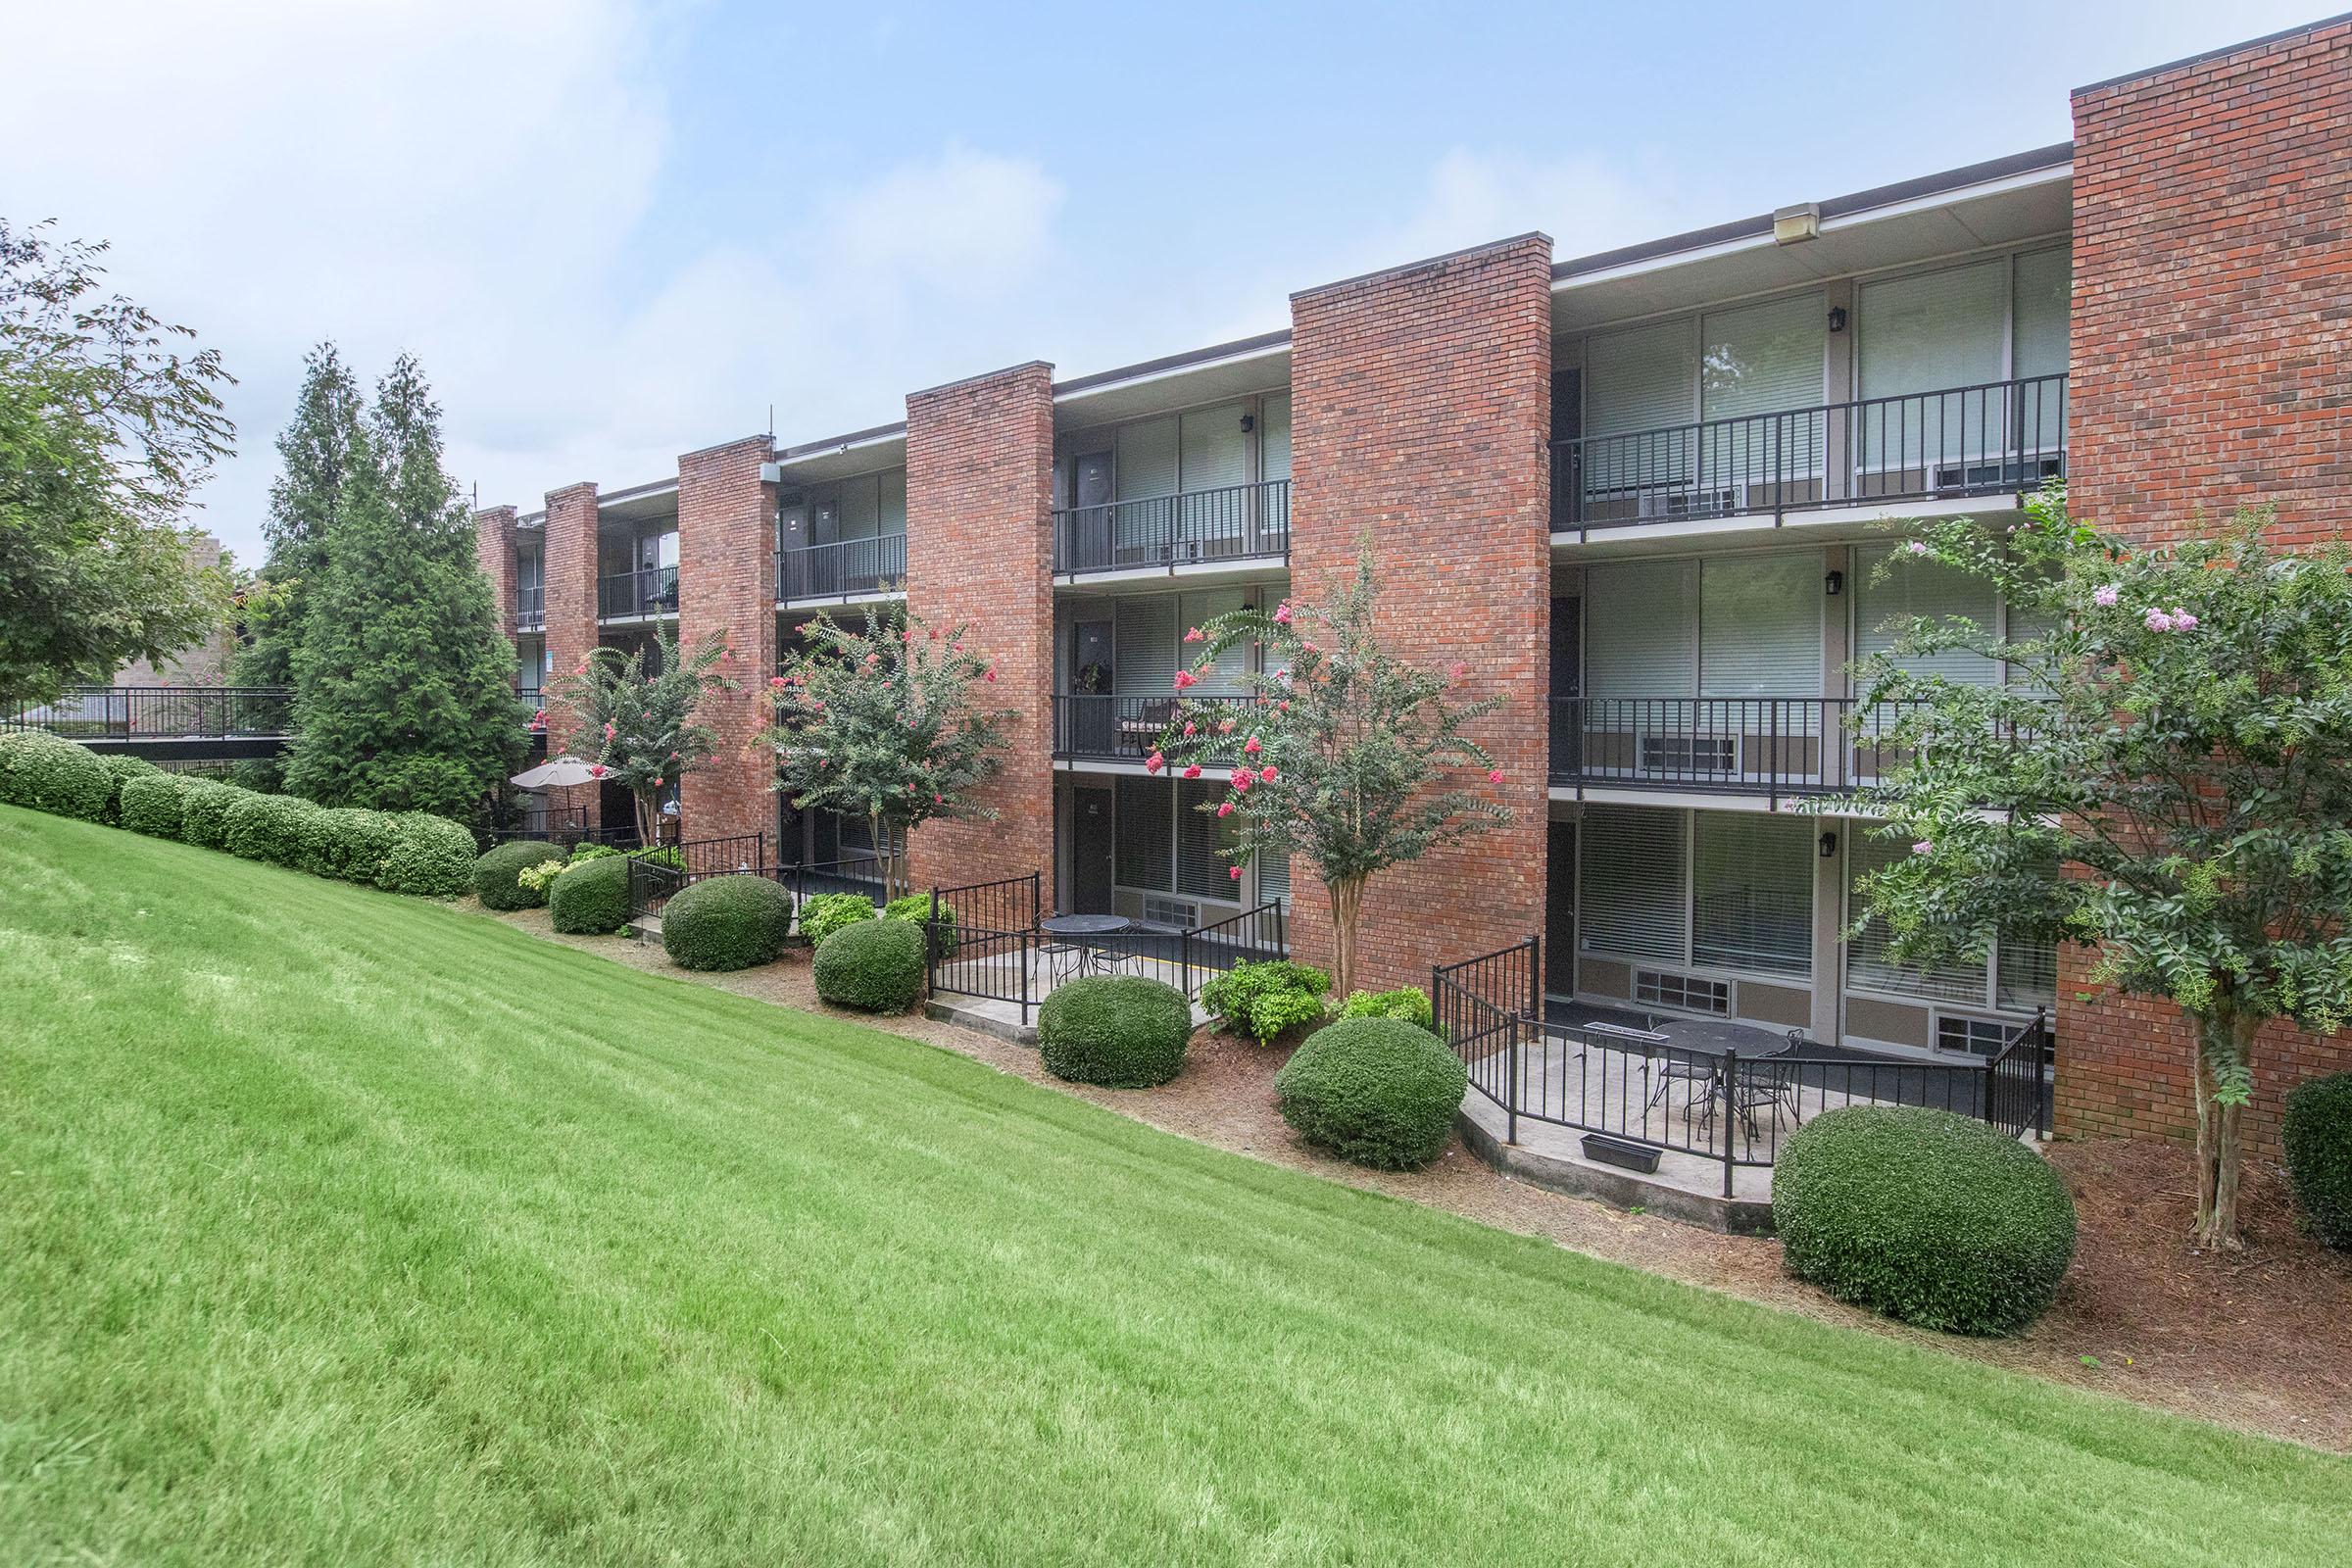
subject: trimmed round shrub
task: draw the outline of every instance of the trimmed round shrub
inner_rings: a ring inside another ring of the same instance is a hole
[[[110,790],[102,820],[112,824],[121,823],[120,803],[122,788],[135,778],[159,776],[162,770],[143,759],[124,755],[110,755],[100,759],[101,765],[109,774]]]
[[[2320,1240],[2333,1249],[2352,1250],[2352,1073],[2340,1073],[2305,1080],[2288,1093],[2281,1133],[2285,1162],[2295,1196]]]
[[[1429,1031],[1394,1018],[1362,1017],[1334,1023],[1312,1034],[1274,1077],[1280,1114],[1309,1143],[1349,1161],[1378,1169],[1414,1169],[1437,1157],[1446,1146],[1469,1080],[1464,1064]]]
[[[668,899],[662,911],[662,933],[664,949],[671,960],[683,968],[713,971],[737,970],[773,961],[789,939],[793,911],[791,895],[771,879],[758,876],[730,875],[698,881]]]
[[[925,892],[906,896],[889,902],[881,910],[882,918],[911,922],[929,930],[932,913],[932,894]],[[952,955],[957,946],[956,917],[953,906],[943,903],[938,909],[939,955],[943,956]]]
[[[2008,1335],[2023,1329],[2050,1305],[2075,1250],[2077,1220],[2073,1200],[2059,1174],[2033,1150],[1981,1121],[1925,1107],[1846,1106],[1821,1114],[1789,1136],[1776,1162],[1772,1187],[1774,1219],[1790,1271],[1841,1299],[1922,1327],[1969,1335]]]
[[[926,978],[926,947],[923,929],[907,922],[867,918],[833,931],[817,945],[812,963],[812,977],[818,997],[832,1004],[874,1013],[906,1011],[921,994]]]
[[[394,817],[387,813],[363,808],[323,808],[304,823],[304,868],[316,874],[371,886],[377,883],[398,836]]]
[[[1171,986],[1139,975],[1081,978],[1053,991],[1039,1011],[1038,1042],[1043,1064],[1059,1079],[1116,1088],[1149,1088],[1170,1081],[1181,1069],[1193,1025],[1190,1000]]]
[[[812,944],[821,945],[826,938],[852,924],[876,918],[876,910],[870,899],[864,893],[816,894],[805,900],[799,908],[799,927],[801,934]]]
[[[559,933],[605,935],[620,930],[628,921],[629,862],[624,857],[613,856],[574,861],[550,885],[548,901],[554,928]]]
[[[469,888],[477,850],[472,834],[460,823],[430,813],[411,811],[388,816],[391,839],[374,881],[382,890],[409,895],[441,898],[458,896]],[[626,887],[624,871],[622,901],[625,908]]]
[[[548,901],[545,887],[524,887],[516,879],[523,869],[546,862],[565,860],[565,853],[556,845],[540,841],[514,841],[496,846],[475,859],[472,870],[472,889],[486,909],[513,910],[544,906]]]
[[[251,792],[218,780],[201,778],[192,782],[182,800],[182,840],[198,847],[226,850],[227,846],[227,812],[239,802],[253,797]]]
[[[1385,1017],[1397,1019],[1435,1032],[1433,1004],[1422,988],[1407,986],[1385,992],[1354,991],[1345,1002],[1337,1015],[1340,1019],[1362,1017]]]
[[[91,821],[105,821],[119,785],[104,761],[86,748],[40,730],[0,733],[0,803]]]
[[[179,840],[183,834],[183,813],[186,795],[200,782],[184,775],[161,772],[130,778],[122,785],[119,802],[120,824],[127,829],[163,839]]]
[[[248,794],[230,804],[226,815],[225,848],[240,858],[299,869],[304,867],[310,820],[323,809],[310,801],[288,796]]]

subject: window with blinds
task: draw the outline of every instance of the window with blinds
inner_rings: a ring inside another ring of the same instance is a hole
[[[1598,563],[1589,569],[1584,614],[1586,618],[1585,692],[1592,699],[1689,698],[1698,690],[1698,566],[1694,561]],[[1611,710],[1608,703],[1589,707],[1589,722],[1598,722]]]
[[[1823,558],[1817,553],[1706,558],[1701,565],[1698,604],[1698,693],[1705,698],[1818,697],[1823,693]],[[1788,719],[1805,723],[1817,710],[1808,708],[1784,713],[1781,733],[1790,733]]]
[[[1246,642],[1225,650],[1200,677],[1200,684],[1193,691],[1200,696],[1243,695],[1248,690],[1245,679],[1250,668],[1251,650]],[[1186,629],[1203,624],[1209,619],[1241,609],[1251,596],[1246,589],[1187,593],[1178,597],[1179,610],[1174,625]],[[1183,645],[1179,639],[1177,657],[1182,658]],[[1181,640],[1182,629],[1174,633]]]
[[[1655,432],[1633,440],[1587,440],[1584,482],[1590,493],[1637,492],[1687,485],[1694,468],[1695,436],[1689,427],[1696,416],[1698,357],[1696,323],[1688,318],[1596,336],[1586,344],[1586,435],[1590,438]]]
[[[1809,820],[1762,813],[1704,811],[1694,813],[1691,838],[1691,959],[1705,966],[1803,977],[1812,969],[1813,826]]]
[[[1245,484],[1249,479],[1249,434],[1242,429],[1242,419],[1250,412],[1246,404],[1237,403],[1187,412],[1180,416],[1180,488],[1189,492]]]
[[[1898,960],[1887,952],[1889,930],[1882,919],[1870,914],[1859,933],[1847,938],[1845,983],[1849,989],[1917,1000],[1984,1004],[1986,997],[1986,970],[1984,960],[1927,968]],[[1865,913],[1868,905],[1857,889],[1863,875],[1892,864],[1903,852],[1900,846],[1857,830],[1846,835],[1849,848],[1848,924]]]
[[[1174,795],[1166,780],[1123,775],[1116,780],[1115,879],[1119,885],[1143,891],[1171,892],[1171,872]]]
[[[2070,364],[2071,253],[2060,247],[2024,254],[2015,259],[2012,373],[2021,379],[2066,373]],[[2063,449],[2065,397],[2056,382],[2023,390],[2015,415],[2017,451],[2029,458],[2054,455]]]
[[[1969,619],[1989,630],[1997,626],[1997,594],[1988,582],[1939,563],[1910,558],[1904,551],[1863,553],[1857,560],[1855,606],[1856,662],[1888,653],[1915,616],[1936,621],[1952,617]],[[1988,685],[2001,680],[2000,666],[1990,660],[1959,649],[1927,656],[1903,656],[1896,661],[1898,667],[1914,673],[1939,675],[1958,684]],[[1883,576],[1878,568],[1890,562]]]
[[[1699,417],[1706,422],[1737,421],[1707,430],[1701,441],[1701,488],[1714,489],[1810,476],[1822,472],[1827,425],[1817,411],[1826,399],[1826,295],[1811,292],[1706,315],[1702,321],[1699,367]]]
[[[868,474],[842,482],[840,497],[839,538],[843,540],[868,539],[876,534],[879,522],[879,476]]]
[[[1293,883],[1290,857],[1269,854],[1261,854],[1253,857],[1251,862],[1256,874],[1257,897],[1260,902],[1276,902],[1288,906],[1291,900]]]
[[[1687,813],[1679,810],[1592,805],[1586,808],[1578,837],[1580,859],[1580,942],[1584,951],[1680,965],[1688,960],[1689,911],[1686,890]]]
[[[883,535],[904,534],[906,530],[906,475],[905,469],[895,469],[879,474],[878,532]]]
[[[1231,848],[1238,837],[1233,818],[1220,819],[1214,815],[1214,808],[1223,795],[1222,787],[1206,780],[1181,781],[1175,782],[1176,827],[1175,855],[1177,891],[1189,897],[1233,902],[1237,897],[1238,881],[1230,875],[1232,864],[1220,853]]]
[[[1291,477],[1292,450],[1292,399],[1289,393],[1267,397],[1261,400],[1259,419],[1260,465],[1261,477],[1267,480],[1283,480]]]
[[[1963,395],[1957,390],[2004,380],[2011,267],[2005,259],[1863,284],[1858,299],[1860,396],[1867,401],[1852,437],[1856,462],[1863,474],[1923,474],[1938,483],[1941,470],[1966,468],[1999,444],[2007,406],[2002,398]]]
[[[1173,698],[1179,652],[1176,598],[1167,594],[1119,598],[1114,605],[1113,693],[1123,697]]]
[[[1171,416],[1122,425],[1115,434],[1114,478],[1116,500],[1125,501],[1173,494],[1178,488],[1179,420]]]

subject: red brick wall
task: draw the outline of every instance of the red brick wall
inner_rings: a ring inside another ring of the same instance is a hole
[[[2285,543],[2339,537],[2352,509],[2352,21],[2338,20],[2221,55],[2076,93],[2070,487],[2079,514],[2146,542],[2166,542],[2248,503],[2275,503]],[[2088,954],[2061,954],[2057,1123],[2069,1135],[2191,1136],[2190,1040],[2175,1008],[2154,1001],[2119,998],[2087,982]],[[2260,1041],[2254,1147],[2275,1153],[2280,1095],[2303,1075],[2352,1067],[2347,1041],[2277,1030]]]
[[[967,647],[996,662],[1000,681],[983,689],[994,702],[1014,711],[1004,772],[981,797],[1001,814],[994,822],[925,824],[911,838],[911,870],[915,885],[956,885],[1040,872],[1048,906],[1053,902],[1054,823],[1050,770],[1053,604],[1051,570],[1052,368],[1035,362],[911,395],[907,398],[908,602],[912,609],[942,630],[968,623]]]
[[[491,584],[494,609],[500,631],[511,636],[514,629],[516,587],[514,537],[517,511],[512,505],[482,510],[474,514],[478,564]]]
[[[714,633],[726,637],[731,654],[718,667],[739,684],[739,691],[711,696],[701,713],[719,738],[709,768],[686,775],[681,801],[683,833],[697,839],[759,833],[772,837],[775,808],[771,760],[754,747],[755,737],[772,721],[765,685],[776,664],[774,587],[771,561],[774,509],[773,487],[760,480],[760,468],[770,456],[771,440],[762,434],[685,455],[679,461],[678,534],[681,645],[690,650]]]
[[[1536,233],[1293,296],[1293,594],[1318,600],[1332,577],[1351,571],[1368,533],[1382,586],[1380,624],[1391,648],[1427,667],[1468,662],[1467,695],[1504,694],[1509,704],[1475,728],[1505,775],[1500,787],[1476,784],[1515,811],[1514,822],[1374,878],[1366,896],[1358,955],[1363,986],[1427,985],[1430,965],[1498,949],[1541,929],[1544,905],[1549,581],[1548,466],[1551,240]],[[1310,960],[1328,961],[1332,933],[1322,890],[1304,866],[1295,868],[1294,945]]]
[[[582,482],[546,494],[544,537],[545,635],[553,682],[567,679],[598,644],[597,598],[598,575],[597,492],[594,482]],[[573,723],[567,710],[551,701],[548,711],[548,753],[551,758],[569,750],[593,758],[594,746],[572,744]],[[583,786],[553,798],[563,805],[586,807],[591,826],[599,822],[598,789]]]

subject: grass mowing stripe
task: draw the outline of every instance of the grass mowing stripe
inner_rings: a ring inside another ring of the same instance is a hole
[[[23,1038],[0,1056],[0,1146],[24,1176],[1,1188],[0,1362],[0,1552],[27,1562],[106,1554],[169,1562],[349,1555],[513,1561],[1200,1561],[1572,1560],[1633,1550],[1662,1560],[1972,1563],[2002,1548],[2047,1562],[2331,1561],[2352,1489],[2345,1464],[1746,1305],[1178,1140],[928,1047],[610,964],[469,916],[79,824],[0,810],[0,1000]]]

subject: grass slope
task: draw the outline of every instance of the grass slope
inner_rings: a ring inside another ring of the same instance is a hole
[[[1179,1140],[908,1042],[613,966],[465,914],[70,821],[0,811],[0,1561],[991,1562],[2290,1563],[2343,1561],[2352,1466],[1742,1304]]]

